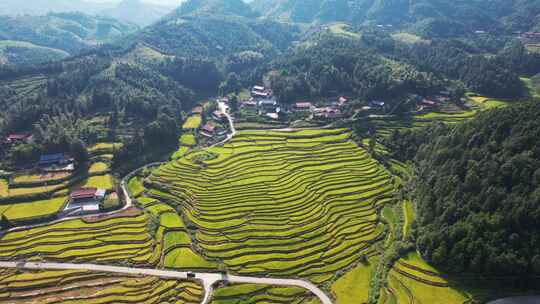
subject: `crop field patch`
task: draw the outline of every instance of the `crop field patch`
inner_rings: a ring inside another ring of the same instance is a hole
[[[164,165],[155,171],[147,180],[149,196],[175,207],[194,232],[194,240],[204,257],[224,264],[230,271],[246,275],[266,275],[282,277],[298,276],[321,284],[332,279],[331,274],[355,264],[361,257],[374,255],[373,245],[384,239],[384,227],[377,215],[376,208],[390,201],[394,193],[393,179],[390,174],[352,141],[350,131],[343,129],[307,130],[292,132],[264,131],[242,131],[223,147],[209,148],[204,158],[195,153]],[[168,253],[165,262],[189,268],[189,264],[178,265],[177,249]]]
[[[189,116],[185,122],[182,127],[182,129],[187,130],[194,129],[198,129],[200,126],[202,121],[202,117],[199,115],[191,115],[193,116]]]
[[[277,287],[265,285],[253,284],[233,284],[216,290],[210,303],[213,304],[230,304],[234,303],[241,304],[276,304],[283,303],[296,304],[307,303],[311,304],[320,303],[311,293],[303,289],[294,287]]]
[[[80,270],[36,271],[17,271],[5,269],[0,269],[0,287],[3,291],[0,295],[0,303],[38,303],[42,304],[63,303],[97,304],[118,303],[134,304],[145,303],[162,303],[197,304],[201,302],[203,291],[202,287],[196,283],[187,281],[143,276],[128,276]]]

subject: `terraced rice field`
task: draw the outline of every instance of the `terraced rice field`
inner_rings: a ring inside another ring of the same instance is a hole
[[[159,260],[160,253],[155,251],[154,240],[147,229],[148,223],[148,217],[139,211],[131,210],[121,216],[96,220],[91,218],[70,220],[28,229],[21,229],[9,232],[0,237],[0,260],[44,259],[48,261],[73,262],[112,263],[116,262],[143,265],[156,264]]]
[[[0,214],[5,215],[8,219],[12,221],[29,220],[35,218],[44,217],[49,216],[58,212],[64,208],[68,199],[67,196],[61,196],[55,198],[22,203],[4,205],[0,205]]]
[[[121,276],[104,273],[76,270],[19,272],[19,271],[0,269],[0,303],[38,303],[42,304],[63,303],[99,304],[118,303],[132,304],[150,303],[200,304],[203,292],[202,287],[193,282],[151,277]]]
[[[463,304],[470,300],[468,296],[459,292],[451,287],[447,281],[443,279],[438,271],[426,263],[415,253],[412,253],[397,262],[388,275],[388,288],[385,293],[386,297],[383,297],[384,303],[397,303],[401,304],[430,303],[453,304]]]
[[[316,304],[320,303],[318,299],[314,297],[307,291],[303,289],[294,287],[276,287],[264,285],[252,284],[235,284],[218,289],[215,291],[212,299],[211,304],[280,304],[284,303],[291,304],[300,304],[305,303]]]
[[[332,286],[332,293],[336,300],[335,304],[365,303],[368,302],[369,291],[372,274],[376,265],[378,262],[378,258],[374,257],[364,264],[360,263],[355,267],[337,280]]]
[[[332,281],[335,273],[357,263],[361,257],[375,255],[373,245],[385,238],[384,227],[375,210],[391,200],[394,192],[393,180],[389,173],[351,140],[351,134],[345,129],[328,130],[308,130],[292,132],[258,131],[242,131],[230,142],[223,147],[210,148],[205,152],[192,153],[157,169],[147,180],[150,196],[175,208],[194,237],[195,244],[206,258],[223,263],[230,271],[246,275],[266,275],[280,277],[302,277],[319,284]]]
[[[178,269],[189,269],[202,271],[215,270],[219,265],[205,259],[194,251],[191,238],[182,218],[173,208],[157,200],[142,196],[137,199],[138,204],[144,209],[157,226],[154,236],[156,244],[156,252],[159,252],[159,265],[169,268]]]
[[[104,174],[106,175],[92,176],[90,177],[82,183],[81,183],[80,187],[85,188],[97,188],[101,189],[112,190],[113,189],[112,176],[109,174]]]
[[[200,127],[202,121],[202,117],[199,115],[191,115],[193,116],[189,116],[186,121],[183,125],[182,127],[184,130],[197,129]]]

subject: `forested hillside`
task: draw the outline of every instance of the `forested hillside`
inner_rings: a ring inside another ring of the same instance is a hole
[[[439,32],[439,34],[447,34],[450,29],[456,34],[461,34],[478,30],[493,31],[527,31],[539,25],[536,17],[540,11],[540,5],[539,1],[515,0],[475,1],[461,0],[457,1],[429,0],[410,1],[406,0],[394,0],[390,1],[376,0],[360,0],[356,1],[340,0],[254,0],[251,6],[262,15],[297,22],[310,22],[317,21],[321,22],[344,21],[356,24],[369,23],[397,26],[409,26],[420,32]]]
[[[6,16],[0,16],[0,40],[3,46],[0,52],[0,60],[5,63],[20,64],[29,64],[46,62],[52,59],[60,59],[106,42],[110,42],[114,39],[138,29],[135,25],[108,18],[91,16],[80,13],[53,13],[43,16],[36,16],[26,15],[14,17]]]
[[[540,271],[540,147],[539,143],[540,129],[538,122],[540,118],[540,108],[537,104],[527,103],[481,114],[477,119],[456,127],[440,127],[418,133],[395,136],[393,140],[401,143],[400,147],[392,146],[396,154],[412,157],[415,153],[416,177],[413,186],[413,194],[418,214],[416,234],[417,245],[421,253],[436,265],[452,273],[470,272],[501,275],[538,275]]]

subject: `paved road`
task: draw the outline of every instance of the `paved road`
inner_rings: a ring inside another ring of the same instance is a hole
[[[234,126],[233,117],[229,114],[228,109],[229,111],[229,106],[225,103],[221,101],[218,101],[218,107],[221,112],[225,115],[228,121],[230,130],[231,131],[224,140],[213,145],[211,147],[222,145],[231,140],[233,137],[237,132]]]
[[[135,268],[89,264],[55,263],[12,261],[10,262],[0,262],[0,268],[32,269],[47,270],[83,270],[133,275],[142,275],[155,276],[164,278],[183,279],[188,279],[188,272],[173,271],[165,270],[142,268]],[[212,286],[217,282],[222,281],[226,281],[232,283],[246,283],[301,287],[310,291],[319,298],[322,304],[332,304],[331,300],[325,293],[312,283],[306,281],[293,279],[278,279],[259,277],[251,277],[212,273],[195,273],[196,279],[202,282],[205,292],[204,298],[201,304],[209,304],[213,290]]]

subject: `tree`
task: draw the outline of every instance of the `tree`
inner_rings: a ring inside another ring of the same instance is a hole
[[[11,223],[5,214],[2,214],[1,218],[0,219],[0,229],[2,230],[6,230],[12,227],[12,225]]]
[[[225,81],[220,84],[219,89],[219,94],[222,96],[226,95],[230,93],[238,94],[241,90],[242,86],[240,79],[236,73],[229,73],[226,78]]]
[[[229,98],[229,101],[232,113],[233,112],[237,112],[239,108],[238,105],[238,99],[237,95],[234,95]]]

